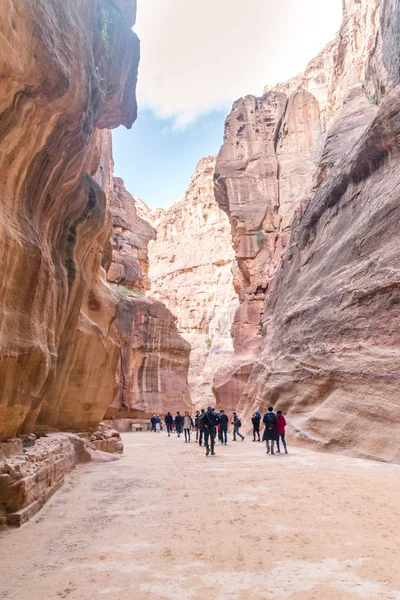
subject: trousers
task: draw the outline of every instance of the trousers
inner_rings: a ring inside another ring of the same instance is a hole
[[[206,428],[204,432],[204,440],[206,449],[208,452],[211,448],[211,453],[215,452],[214,451],[215,445],[215,441],[216,433],[215,428],[211,427],[210,429]]]

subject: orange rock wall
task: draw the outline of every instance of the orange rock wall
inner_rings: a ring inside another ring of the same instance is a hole
[[[398,64],[400,8],[395,1],[345,0],[343,23],[337,43],[333,44],[333,65],[331,74],[324,70],[324,100],[320,107],[319,153],[311,174],[296,166],[296,161],[305,157],[298,154],[299,139],[287,138],[292,180],[304,193],[299,203],[294,198],[288,202],[290,227],[285,252],[273,268],[260,312],[259,351],[250,368],[244,357],[236,356],[237,364],[217,376],[215,382],[216,394],[233,394],[238,390],[236,405],[247,423],[254,409],[264,411],[270,403],[288,414],[289,425],[300,440],[318,447],[381,460],[400,461],[400,446],[394,432],[400,423],[398,351],[398,254],[397,231],[399,219],[397,185],[400,158],[398,152],[400,101]],[[227,121],[226,136],[216,169],[220,192],[219,203],[228,211],[235,228],[240,197],[249,199],[241,208],[242,230],[246,236],[260,210],[260,181],[251,182],[244,197],[238,184],[258,155],[243,165],[236,157],[226,162],[226,155],[241,143],[230,116]],[[303,93],[308,78],[299,78],[301,88],[294,91],[287,85],[288,107],[294,94]],[[314,111],[308,111],[302,131],[314,131]],[[274,178],[275,168],[261,175],[262,180]],[[270,195],[264,195],[266,213],[270,210]],[[296,131],[296,119],[286,131]],[[263,153],[267,144],[259,136]],[[268,102],[269,91],[259,102]],[[247,299],[243,294],[241,311]],[[286,84],[277,87],[281,94]],[[282,209],[279,198],[277,213]]]
[[[0,375],[0,440],[31,430],[37,421],[41,428],[79,429],[96,427],[112,398],[115,386],[114,378],[119,352],[112,334],[112,324],[116,316],[118,299],[106,284],[101,266],[102,256],[112,230],[105,194],[93,178],[99,164],[99,129],[112,128],[122,124],[130,128],[136,117],[135,91],[139,56],[139,42],[116,3],[111,0],[72,1],[61,3],[12,0],[3,5],[0,29],[0,71],[3,75],[0,81],[0,256],[2,279],[0,292],[1,314],[0,340],[1,348]],[[122,3],[133,19],[134,1]]]

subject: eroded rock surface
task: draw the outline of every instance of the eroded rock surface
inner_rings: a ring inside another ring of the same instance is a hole
[[[289,208],[290,239],[266,287],[265,303],[261,306],[260,351],[236,406],[247,419],[255,409],[263,411],[271,403],[289,415],[289,423],[301,440],[326,448],[384,460],[400,461],[400,446],[393,432],[400,422],[398,351],[398,247],[396,234],[398,222],[398,193],[400,91],[393,87],[398,81],[399,38],[395,34],[399,18],[397,2],[379,2],[367,0],[356,2],[349,0],[344,3],[344,17],[331,75],[324,73],[324,81],[330,81],[326,106],[319,106],[325,120],[320,119],[320,152],[313,175],[301,168],[297,175],[295,163],[291,176],[296,188],[297,177],[303,177],[303,198],[285,203]],[[220,181],[218,200],[228,211],[235,227],[241,198],[246,198],[250,214],[254,197],[254,215],[260,214],[259,182],[251,183],[244,196],[237,182],[247,171],[250,163],[238,162],[237,156],[215,170]],[[227,133],[220,159],[241,145],[240,132],[231,125],[232,115],[227,122]],[[218,374],[215,386],[224,390],[239,383],[244,358],[232,373]],[[242,218],[244,236],[254,220]],[[296,160],[297,154],[294,143],[287,139],[292,157]],[[292,97],[300,91],[287,88],[289,105]],[[266,210],[270,207],[269,195],[264,197]],[[327,119],[326,107],[334,113]],[[310,126],[315,120],[309,111]],[[241,311],[247,302],[243,295]],[[277,170],[270,168],[273,179]],[[266,102],[267,95],[257,102]]]
[[[117,313],[118,298],[105,283],[101,260],[111,232],[106,196],[94,178],[100,155],[98,130],[123,125],[130,127],[136,117],[135,91],[139,56],[139,40],[130,27],[134,15],[135,1],[121,3],[124,14],[130,13],[130,23],[113,0],[54,2],[47,0],[32,2],[12,0],[3,6],[0,28],[0,72],[0,166],[1,289],[0,440],[32,430],[37,420],[41,427],[78,430],[95,428],[113,397],[119,350],[112,334],[112,325]]]
[[[143,295],[150,288],[148,247],[149,241],[155,238],[156,232],[152,225],[139,214],[149,217],[151,211],[141,200],[133,198],[127,191],[121,179],[114,178],[113,190],[110,196],[110,206],[113,217],[112,256],[108,267],[107,278],[119,295],[118,313],[114,325],[120,352],[117,371],[117,392],[111,405],[107,412],[107,419],[126,419],[147,417],[155,413],[164,414],[169,410],[191,410],[192,407],[187,378],[189,363],[190,345],[178,334],[176,318],[162,303],[152,298],[147,298]]]
[[[157,238],[149,247],[150,261],[151,295],[165,303],[177,318],[178,330],[191,345],[192,349],[190,359],[189,382],[192,400],[198,407],[205,406],[213,400],[211,388],[214,371],[231,356],[233,348],[230,332],[232,320],[238,304],[238,299],[233,284],[234,253],[231,241],[231,230],[228,218],[215,201],[213,178],[216,157],[206,157],[199,162],[184,199],[175,203],[166,211],[154,211],[153,220],[157,229]]]

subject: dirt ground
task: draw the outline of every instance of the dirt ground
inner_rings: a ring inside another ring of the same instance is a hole
[[[0,597],[9,600],[99,600],[103,595],[119,600],[204,600],[266,600],[273,599],[308,600],[375,599],[400,600],[400,467],[291,448],[287,456],[266,456],[263,443],[252,443],[249,439],[216,449],[217,456],[205,458],[203,449],[165,434],[134,433],[123,435],[126,455],[119,461],[101,465],[90,464],[74,472],[67,483],[32,521],[18,530],[7,530],[0,533]]]

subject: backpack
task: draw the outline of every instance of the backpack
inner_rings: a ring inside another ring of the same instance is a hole
[[[217,426],[219,424],[220,420],[218,416],[215,412],[207,412],[205,413],[206,417],[206,425],[213,427]]]
[[[236,427],[240,428],[242,425],[241,420],[238,418],[237,417],[235,424]]]
[[[268,412],[264,417],[264,424],[265,422],[266,429],[270,431],[273,430],[276,424],[276,417],[274,413],[270,412]]]

